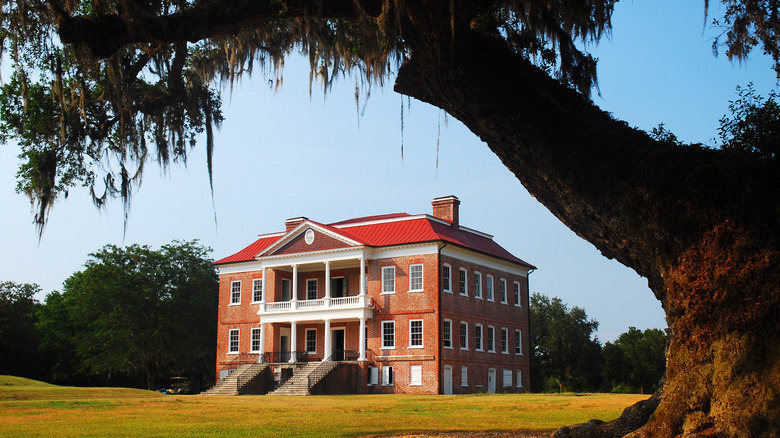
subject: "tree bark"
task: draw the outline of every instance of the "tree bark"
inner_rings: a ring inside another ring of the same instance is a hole
[[[635,432],[635,436],[672,436],[705,434],[739,436],[780,433],[780,304],[778,297],[780,253],[780,203],[777,167],[749,157],[693,146],[678,146],[658,142],[612,117],[507,49],[504,43],[467,30],[448,39],[410,38],[414,56],[399,69],[395,90],[446,110],[477,134],[540,202],[576,233],[596,246],[607,257],[616,259],[645,277],[665,310],[671,333],[665,386],[661,402],[648,423]],[[426,29],[425,17],[418,17],[416,29]]]

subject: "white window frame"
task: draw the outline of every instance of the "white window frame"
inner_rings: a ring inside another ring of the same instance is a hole
[[[318,290],[318,279],[314,278],[311,278],[306,280],[306,300],[316,300],[318,296],[319,291]],[[315,298],[310,298],[310,293],[313,291],[309,288],[311,284],[314,284],[314,288],[313,290]]]
[[[424,323],[422,319],[409,319],[409,348],[424,348]],[[413,331],[413,325],[419,321],[419,345],[415,344],[415,334]]]
[[[382,321],[381,328],[382,326],[382,343],[381,349],[395,349],[395,321]],[[385,327],[392,327],[392,345],[386,345],[386,331]]]
[[[516,329],[515,332],[515,354],[518,355],[522,356],[523,355],[522,350],[522,332],[520,329]]]
[[[395,381],[395,375],[393,366],[386,366],[388,365],[382,367],[382,386],[393,386]]]
[[[508,297],[507,282],[505,278],[500,278],[499,283],[499,287],[501,303],[504,304],[508,304]]]
[[[508,329],[504,327],[505,328],[501,328],[501,350],[502,354],[509,354],[508,346],[509,338],[508,339],[509,334]]]
[[[238,354],[240,349],[240,329],[230,329],[229,331],[228,354]],[[233,336],[235,333],[235,345]]]
[[[241,298],[242,280],[235,280],[230,282],[230,301],[229,305],[241,305]],[[235,287],[237,284],[237,288]]]
[[[369,370],[368,377],[368,381],[367,385],[372,386],[377,385],[379,384],[378,375],[379,368],[371,366],[367,369]]]
[[[257,303],[263,301],[263,278],[256,278],[252,280],[252,303]],[[259,300],[258,298],[259,295]]]
[[[468,367],[466,366],[462,366],[461,369],[461,386],[464,387],[468,387]]]
[[[475,284],[474,297],[478,299],[483,299],[482,290],[482,273],[475,270],[474,274],[475,280]]]
[[[422,365],[410,365],[410,381],[409,386],[422,386]]]
[[[520,290],[520,283],[516,281],[515,281],[513,285],[514,286],[513,290],[513,294],[515,299],[514,306],[518,307],[522,307],[521,299],[522,301]]]
[[[488,274],[486,277],[486,299],[489,301],[495,301],[494,296],[494,279],[492,275]]]
[[[503,385],[501,385],[505,388],[513,386],[512,385],[512,374],[513,374],[511,369],[503,369],[503,377],[502,381]]]
[[[382,289],[381,294],[395,294],[395,266],[385,266],[381,268],[381,287]]]
[[[424,291],[424,268],[423,264],[409,264],[409,292],[420,292]],[[413,272],[419,267],[419,276]],[[416,282],[419,282],[419,288],[414,287]]]
[[[468,270],[465,268],[459,268],[459,283],[460,295],[464,296],[468,296]]]
[[[468,344],[468,322],[462,321],[460,323],[460,349],[463,350],[467,350],[469,349]],[[465,328],[465,334],[464,331],[464,326]]]
[[[486,350],[490,353],[494,353],[496,352],[495,347],[495,327],[491,325],[490,324],[487,328],[487,334],[486,338],[488,350]]]
[[[522,381],[522,370],[518,369],[517,371],[516,369],[516,387],[519,388],[523,388]]]
[[[452,293],[452,266],[446,263],[442,265],[442,275],[443,291],[448,293]]]
[[[475,351],[484,351],[484,326],[479,323],[475,323]]]
[[[453,349],[453,345],[452,320],[450,319],[444,319],[442,326],[442,342],[443,348]],[[449,328],[449,330],[446,329]]]
[[[260,352],[260,347],[261,341],[260,337],[262,333],[262,328],[256,327],[251,328],[250,341],[250,353],[256,353]]]
[[[309,328],[305,330],[305,338],[304,336],[305,344],[305,348],[307,353],[310,354],[316,354],[317,350],[317,329],[315,328]],[[312,350],[309,349],[309,333],[310,333],[313,332],[314,334],[314,340],[313,338],[314,345],[314,349]]]

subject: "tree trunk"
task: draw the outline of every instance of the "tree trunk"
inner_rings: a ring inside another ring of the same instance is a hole
[[[660,143],[595,107],[591,102],[554,80],[506,47],[505,43],[467,31],[438,41],[433,18],[411,17],[415,29],[433,29],[429,34],[409,39],[414,56],[401,67],[394,87],[398,92],[435,105],[462,121],[489,146],[532,194],[571,229],[597,247],[607,258],[615,258],[648,279],[650,288],[663,305],[671,332],[665,388],[656,412],[635,436],[671,436],[704,434],[738,436],[780,433],[780,269],[780,203],[778,170],[770,164],[723,151]]]

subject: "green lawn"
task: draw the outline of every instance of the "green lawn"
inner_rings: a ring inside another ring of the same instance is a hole
[[[317,396],[301,397],[277,396],[251,396],[229,397],[164,395],[142,390],[119,388],[86,388],[62,387],[10,376],[0,376],[0,436],[96,436],[140,436],[311,437],[349,437],[410,432],[513,430],[529,430],[550,431],[567,424],[582,422],[592,419],[610,420],[619,416],[624,408],[649,396],[604,394],[573,395],[527,394],[447,396],[384,395]]]

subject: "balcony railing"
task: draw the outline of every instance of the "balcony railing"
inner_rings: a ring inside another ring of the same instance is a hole
[[[289,301],[262,303],[260,313],[275,313],[302,310],[342,309],[347,308],[365,308],[372,307],[372,302],[370,297],[366,295],[361,295],[357,296],[353,296],[333,298],[328,299],[326,298],[311,300]]]

